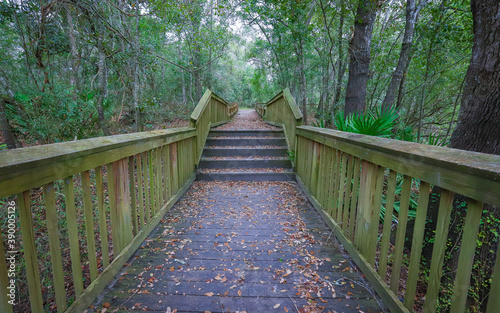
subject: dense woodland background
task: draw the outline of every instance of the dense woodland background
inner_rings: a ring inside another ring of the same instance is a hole
[[[385,102],[398,107],[397,139],[446,144],[457,120],[466,70],[470,62],[473,35],[470,2],[460,0],[365,1],[370,12],[361,17],[357,11],[359,1],[230,1],[123,1],[119,0],[95,1],[10,1],[0,1],[0,87],[3,130],[7,145],[15,141],[17,146],[56,142],[182,124],[178,119],[186,119],[206,88],[212,89],[228,101],[249,107],[267,100],[287,86],[306,115],[306,121],[324,120],[327,126],[334,124],[332,119],[337,112],[363,111],[364,107],[348,108],[364,103],[359,96],[346,98],[350,68],[349,44],[355,36],[355,24],[357,13],[359,21],[372,19],[371,60],[367,73],[366,111],[377,112]],[[13,138],[5,135],[9,127]],[[362,52],[354,59],[366,57]],[[352,85],[358,91],[363,88],[358,85]]]

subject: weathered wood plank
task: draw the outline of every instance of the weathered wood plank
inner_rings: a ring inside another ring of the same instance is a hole
[[[146,224],[149,222],[150,218],[151,207],[150,202],[149,178],[148,169],[149,169],[148,162],[147,152],[142,153],[142,169],[144,193],[145,200],[144,215],[145,222]]]
[[[340,173],[339,186],[339,191],[337,208],[337,218],[336,216],[337,223],[343,227],[342,223],[343,221],[344,197],[346,196],[345,193],[346,178],[347,162],[347,154],[344,153],[341,160],[342,164]]]
[[[136,157],[133,156],[129,157],[129,176],[130,182],[131,204],[132,213],[133,227],[133,235],[135,236],[138,232],[139,228],[139,224],[137,210],[136,184],[136,178],[135,180],[136,173],[135,158]]]
[[[196,131],[191,128],[178,128],[180,129],[161,130],[149,132],[120,135],[89,139],[24,148],[5,151],[0,151],[0,198],[8,196],[61,179],[106,164],[152,149],[165,144],[196,136]]]
[[[46,213],[47,230],[49,239],[49,246],[51,258],[53,280],[54,286],[57,309],[58,312],[63,312],[67,309],[64,279],[64,274],[62,262],[58,225],[58,218],[56,208],[54,185],[55,184],[51,183],[44,186],[44,194]]]
[[[455,277],[452,301],[450,312],[455,313],[461,313],[465,311],[466,304],[473,264],[480,222],[482,214],[483,203],[479,201],[469,200],[467,206],[467,213],[464,226],[463,236],[461,242],[460,253],[456,277]]]
[[[102,258],[102,268],[106,268],[109,264],[109,246],[108,237],[107,218],[105,209],[104,196],[103,180],[102,171],[102,166],[97,166],[99,167],[95,168],[96,182],[97,203],[99,218],[99,223],[100,239]]]
[[[24,260],[25,262],[29,293],[31,310],[33,312],[43,312],[43,302],[37,257],[36,252],[36,245],[34,235],[34,230],[32,220],[32,216],[30,198],[30,191],[25,191],[22,193],[18,194],[20,224],[23,243]]]
[[[92,197],[90,187],[90,175],[89,171],[84,171],[81,175],[82,181],[83,197],[84,211],[85,225],[86,239],[88,252],[89,268],[91,281],[95,280],[97,276],[97,267],[96,256],[95,239],[93,217],[93,210]]]
[[[392,223],[392,217],[394,209],[394,205],[396,184],[397,173],[390,169],[387,185],[386,201],[384,222],[381,243],[380,255],[379,262],[378,273],[381,277],[385,277],[387,268],[387,264],[389,249],[391,231]]]
[[[114,186],[110,188],[111,219],[111,223],[113,243],[113,247],[116,252],[115,255],[118,255],[132,239],[132,226],[130,202],[129,180],[128,173],[128,158],[111,163],[113,164],[108,167],[109,186]]]
[[[155,166],[153,160],[153,150],[147,151],[148,161],[149,183],[150,198],[150,202],[151,216],[152,218],[155,214],[157,202],[156,204],[155,180],[154,173],[154,168]]]
[[[326,144],[358,157],[406,175],[414,177],[463,195],[500,207],[500,193],[496,192],[500,189],[500,156],[440,147],[401,141],[395,144],[395,140],[316,128],[305,126],[301,126],[296,129],[298,135]]]
[[[438,297],[442,274],[442,269],[445,252],[451,213],[454,194],[447,190],[442,190],[439,205],[439,210],[432,254],[431,264],[427,289],[426,298],[424,306],[424,312],[428,313],[432,313],[436,312]]]
[[[394,257],[393,261],[390,286],[392,291],[395,293],[397,293],[399,286],[400,276],[403,258],[405,237],[406,231],[406,227],[408,219],[408,213],[409,209],[411,188],[412,182],[412,178],[405,175],[403,179],[402,191],[401,192],[400,208],[398,218],[398,223],[396,235],[396,241],[394,251]]]
[[[349,239],[354,243],[355,235],[355,226],[357,207],[358,203],[359,189],[360,176],[361,172],[360,169],[361,163],[360,159],[355,157],[354,160],[354,173],[353,186],[351,200],[351,211],[350,215],[349,234]]]
[[[353,156],[349,154],[348,158],[347,162],[348,162],[347,172],[345,193],[343,205],[343,213],[342,230],[343,230],[345,234],[348,228],[349,219],[349,214],[351,209],[351,205],[350,201],[351,197],[352,182],[353,168]]]
[[[417,284],[420,271],[420,263],[425,227],[426,217],[427,213],[430,189],[430,185],[427,183],[422,181],[420,184],[418,202],[413,234],[410,258],[410,262],[408,270],[408,277],[406,282],[405,305],[410,311],[413,310]]]
[[[70,252],[71,264],[73,280],[75,291],[75,295],[78,296],[83,292],[83,280],[81,268],[81,264],[78,233],[77,214],[75,205],[73,176],[65,178],[64,183],[64,189],[66,210],[66,214]]]

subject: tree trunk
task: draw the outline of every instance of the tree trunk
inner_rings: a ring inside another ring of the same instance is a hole
[[[496,0],[485,0],[481,1],[471,0],[471,6],[474,23],[474,37],[471,62],[465,77],[465,83],[457,125],[451,137],[451,147],[459,149],[500,155],[500,149],[500,49],[500,19],[496,15],[500,10],[500,2]]]
[[[303,123],[307,126],[307,106],[306,85],[305,62],[304,57],[303,42],[301,37],[296,44],[297,58],[298,69],[299,97],[299,105],[301,108],[303,115]]]
[[[140,50],[139,34],[139,1],[135,0],[135,34],[133,43],[134,45],[133,70],[133,101],[135,120],[135,131],[139,132],[143,130],[142,124],[141,113],[139,105],[139,90],[140,86],[139,75],[139,66],[138,62]]]
[[[332,108],[332,114],[334,113],[333,111],[336,107],[340,99],[342,88],[342,83],[346,68],[344,61],[343,38],[344,14],[345,16],[345,5],[344,1],[341,1],[341,12],[339,24],[338,35],[338,64],[337,77],[335,89],[335,96]]]
[[[17,148],[16,143],[16,138],[8,119],[6,110],[5,105],[8,100],[7,97],[1,96],[0,97],[0,122],[1,130],[5,139],[5,143],[6,143],[8,149],[15,149]]]
[[[381,1],[367,0],[359,0],[356,17],[355,16],[354,34],[349,46],[350,59],[349,70],[349,77],[347,85],[346,94],[344,114],[347,115],[355,112],[359,113],[363,113],[365,109],[365,103],[367,83],[369,75],[370,53],[370,46],[372,37],[374,22],[375,22],[377,9]]]
[[[382,106],[382,110],[387,111],[392,107],[398,93],[398,88],[404,75],[406,74],[411,58],[411,50],[413,43],[413,39],[415,27],[418,20],[419,13],[428,2],[428,0],[421,1],[417,6],[414,0],[407,0],[405,30],[399,60],[387,90]]]

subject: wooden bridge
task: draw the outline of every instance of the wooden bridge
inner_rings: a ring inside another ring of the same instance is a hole
[[[437,311],[445,289],[450,289],[450,312],[468,312],[467,300],[478,238],[484,235],[482,215],[486,205],[500,207],[500,157],[303,126],[302,116],[287,89],[256,110],[266,123],[239,110],[210,91],[206,92],[192,114],[190,127],[106,137],[0,152],[0,197],[3,201],[0,248],[0,311],[115,312],[143,311],[160,312],[390,312]],[[466,215],[463,233],[457,247],[458,263],[451,286],[443,283],[443,268],[455,195],[460,195]],[[500,262],[493,261],[490,295],[500,295]],[[490,296],[484,306],[487,313],[499,312],[500,297]],[[424,233],[434,234],[431,254],[424,257],[422,251]]]

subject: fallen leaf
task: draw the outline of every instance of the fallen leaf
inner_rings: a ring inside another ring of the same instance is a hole
[[[112,305],[111,304],[107,302],[103,304],[103,307],[108,308]]]
[[[238,290],[238,294],[240,297],[242,293],[241,290]]]
[[[170,270],[172,273],[175,269],[173,265],[170,269]]]
[[[279,303],[273,306],[275,307],[272,308],[276,309],[280,307],[280,304]]]
[[[212,292],[207,292],[209,293],[205,293],[205,296],[211,297],[215,294]]]
[[[288,311],[287,307],[284,307],[285,312],[289,312]]]

